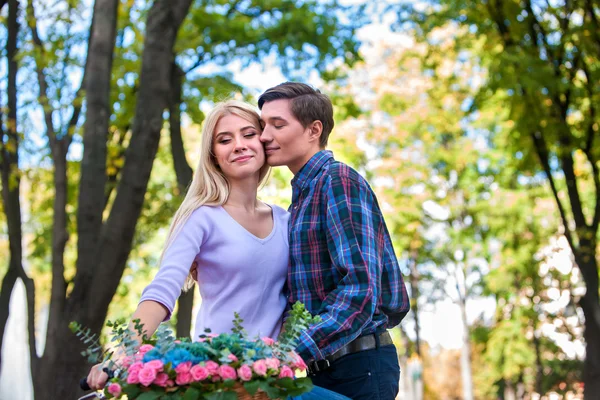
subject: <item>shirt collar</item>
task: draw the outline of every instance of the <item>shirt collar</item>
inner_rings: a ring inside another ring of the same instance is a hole
[[[300,170],[291,181],[291,184],[293,188],[303,189],[317,174],[325,163],[331,159],[333,159],[333,155],[332,151],[326,150],[322,150],[317,153],[311,157],[311,158]]]

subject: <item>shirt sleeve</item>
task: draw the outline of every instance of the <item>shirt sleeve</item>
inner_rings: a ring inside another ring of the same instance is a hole
[[[200,251],[203,240],[206,235],[206,228],[202,219],[200,209],[196,209],[190,216],[165,252],[160,266],[159,270],[153,280],[144,290],[141,297],[140,302],[151,300],[162,304],[168,311],[165,321],[169,320],[171,316],[177,300],[181,293],[183,286],[188,275],[192,264],[195,258]]]
[[[336,288],[326,296],[319,314],[322,320],[302,333],[297,350],[305,358],[323,359],[360,335],[364,327],[371,321],[376,308],[376,301],[378,294],[378,256],[376,230],[374,226],[373,205],[374,198],[371,190],[366,184],[347,177],[333,178],[326,189],[324,202],[326,206],[325,234],[332,264],[341,276]]]

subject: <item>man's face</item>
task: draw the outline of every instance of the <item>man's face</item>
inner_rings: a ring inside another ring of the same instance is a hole
[[[314,144],[309,141],[309,133],[310,129],[304,127],[293,115],[290,108],[290,99],[280,99],[264,103],[261,112],[261,120],[264,126],[260,139],[264,143],[267,159],[267,163],[271,166],[287,166],[295,175],[314,154],[313,148]]]

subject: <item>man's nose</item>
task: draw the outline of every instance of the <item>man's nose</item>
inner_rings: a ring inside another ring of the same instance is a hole
[[[268,128],[265,128],[261,134],[259,138],[261,142],[266,143],[272,141],[272,137],[270,133]]]

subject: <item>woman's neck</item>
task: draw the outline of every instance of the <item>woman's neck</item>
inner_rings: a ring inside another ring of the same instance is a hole
[[[242,208],[249,212],[254,212],[257,208],[259,204],[257,197],[258,185],[257,181],[248,179],[243,181],[236,181],[230,182],[230,192],[225,205],[237,208]]]

